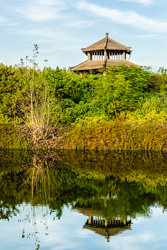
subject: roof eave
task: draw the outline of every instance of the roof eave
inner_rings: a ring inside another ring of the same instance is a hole
[[[84,48],[80,49],[84,52],[82,53],[87,53],[93,51],[105,50],[105,47],[101,47],[103,48],[96,48],[98,49],[94,48],[93,49],[89,48]],[[116,49],[108,49],[106,46],[106,50],[115,50],[126,51],[127,53],[131,53],[132,52],[131,47],[124,48],[118,49],[120,48]]]

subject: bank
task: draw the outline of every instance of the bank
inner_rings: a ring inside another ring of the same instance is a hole
[[[85,125],[87,126],[78,125],[66,127],[41,128],[37,128],[33,129],[32,127],[10,124],[0,124],[0,148],[6,148],[10,149],[14,148],[21,149],[33,149],[31,150],[42,149],[48,150],[55,149],[87,150],[96,150],[100,151],[111,150],[144,150],[167,151],[167,124],[160,123],[156,122],[157,123],[131,124],[119,121],[113,122],[101,122],[97,124]]]

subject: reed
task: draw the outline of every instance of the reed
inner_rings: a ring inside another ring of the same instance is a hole
[[[72,149],[95,150],[157,150],[155,151],[163,150],[167,150],[167,127],[165,124],[151,123],[147,123],[139,125],[132,125],[124,123],[120,121],[115,121],[113,122],[102,122],[98,124],[94,124],[87,126],[77,126],[72,129],[67,138],[66,145],[67,143],[67,148]]]
[[[0,124],[0,148],[7,149],[22,149],[27,150],[31,148],[32,144],[31,140],[29,139],[27,135],[22,133],[20,127],[13,125],[15,124],[10,123],[8,124]]]

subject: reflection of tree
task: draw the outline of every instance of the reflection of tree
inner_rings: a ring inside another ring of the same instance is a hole
[[[14,216],[16,216],[19,212],[18,207],[17,209],[15,205],[11,205],[9,204],[5,201],[1,201],[0,204],[0,219],[4,220],[2,219],[8,220]]]
[[[100,154],[92,153],[88,154],[71,152],[57,154],[52,152],[50,154],[46,153],[30,154],[23,152],[23,156],[17,150],[16,157],[12,151],[8,158],[5,152],[6,165],[4,160],[2,161],[3,157],[0,158],[2,165],[0,172],[1,184],[1,200],[5,201],[7,198],[10,205],[13,209],[18,203],[27,202],[31,202],[34,206],[39,204],[48,205],[51,211],[56,211],[58,217],[60,218],[63,206],[76,201],[80,202],[84,201],[86,205],[91,206],[96,209],[107,206],[103,213],[108,213],[107,209],[113,213],[113,208],[121,214],[131,214],[134,218],[136,213],[140,213],[144,215],[149,215],[149,206],[155,202],[162,202],[165,209],[167,204],[166,193],[167,193],[165,176],[161,174],[164,170],[165,165],[166,155],[160,155],[159,159],[160,163],[157,162],[157,158],[149,154],[144,154],[144,159],[141,153],[137,155],[129,154],[117,154],[113,151],[111,155],[107,154]],[[162,172],[157,168],[152,170],[149,166],[156,161]],[[89,167],[90,162],[95,165],[93,171]],[[134,168],[134,164],[138,162],[138,169]],[[126,168],[123,171],[123,160]],[[106,166],[104,168],[104,174],[102,171],[105,162]],[[128,160],[130,165],[128,166],[126,162]],[[141,166],[145,161],[145,167]],[[105,197],[100,201],[99,197]],[[21,165],[17,166],[17,161]],[[12,161],[14,166],[12,168]]]
[[[37,231],[34,226],[38,212],[38,207],[39,203],[45,210],[45,219],[50,212],[53,216],[61,217],[63,206],[71,204],[76,209],[80,210],[84,209],[94,212],[102,217],[111,221],[118,218],[124,221],[129,215],[132,219],[138,216],[151,216],[150,206],[158,202],[166,209],[167,205],[167,178],[165,174],[166,168],[166,155],[160,154],[152,155],[149,153],[119,153],[115,152],[102,154],[93,152],[88,153],[78,152],[44,152],[32,153],[18,151],[16,152],[12,151],[8,153],[4,151],[0,153],[0,201],[0,219],[8,219],[20,212],[17,204],[24,204],[26,208],[27,204],[31,203],[31,210],[29,207],[25,220],[25,224],[30,223],[33,225],[31,235],[34,236],[33,232]],[[23,232],[23,238],[27,233],[26,226]]]
[[[122,182],[119,180],[115,181],[106,179],[106,184],[102,188],[102,192],[101,192],[93,197],[82,199],[81,198],[76,201],[74,208],[80,208],[89,210],[96,214],[101,214],[99,215],[108,219],[113,220],[116,218],[120,218],[123,222],[128,215],[132,218],[136,218],[139,214],[141,216],[148,217],[151,215],[150,206],[154,204],[156,200],[154,195],[150,193],[145,194],[144,189],[142,192],[141,188],[133,183],[129,183],[126,181]],[[106,188],[110,192],[107,193]]]
[[[28,238],[32,237],[36,239],[35,240],[36,250],[40,248],[40,241],[38,236],[39,228],[39,227],[43,226],[45,230],[45,235],[49,235],[48,230],[48,217],[50,213],[49,208],[48,206],[33,206],[30,204],[25,204],[23,203],[21,207],[22,207],[22,213],[24,213],[24,217],[22,220],[20,219],[17,221],[23,224],[22,237],[23,238],[27,237]],[[53,221],[54,219],[54,215],[52,219]]]

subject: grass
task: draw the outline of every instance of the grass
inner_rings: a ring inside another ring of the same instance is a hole
[[[7,149],[22,149],[26,150],[30,149],[31,145],[31,143],[28,137],[22,135],[21,130],[20,132],[19,127],[13,125],[15,124],[0,124],[0,148]]]
[[[155,151],[163,150],[167,150],[167,125],[155,123],[147,123],[139,125],[132,125],[124,123],[120,121],[113,122],[103,122],[87,126],[78,126],[74,127],[67,138],[67,148],[71,149],[96,150],[157,150]]]

